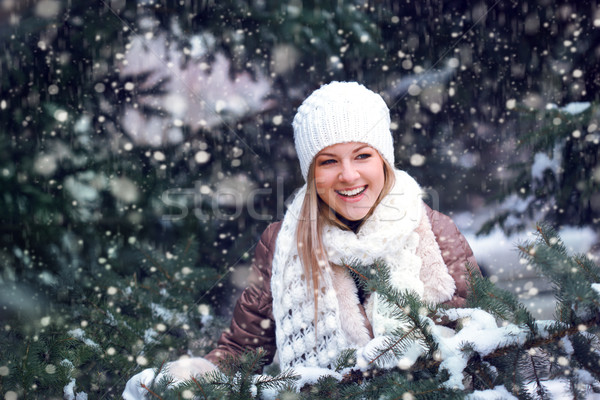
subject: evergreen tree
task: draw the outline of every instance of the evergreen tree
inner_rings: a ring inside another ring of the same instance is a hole
[[[188,348],[200,355],[210,341],[195,340],[208,329],[196,304],[229,310],[229,294],[235,290],[224,277],[241,264],[249,263],[253,243],[269,221],[281,217],[284,207],[274,193],[287,194],[300,185],[290,125],[296,106],[311,90],[330,80],[359,80],[382,93],[390,105],[400,164],[426,184],[440,190],[444,208],[461,207],[484,192],[493,192],[501,185],[493,179],[504,154],[515,155],[504,147],[524,131],[534,132],[506,103],[514,98],[537,111],[550,101],[562,105],[574,101],[597,101],[598,37],[591,1],[538,4],[445,0],[407,4],[348,2],[207,1],[88,2],[87,1],[4,1],[0,15],[0,169],[0,307],[2,351],[0,362],[0,391],[37,398],[118,393],[125,379],[143,366],[178,357]],[[163,48],[177,47],[183,64],[206,64],[209,71],[220,52],[228,57],[230,77],[245,71],[258,81],[261,74],[270,80],[269,107],[253,115],[217,113],[221,124],[199,128],[190,121],[177,120],[169,109],[141,99],[167,97],[170,75],[156,81],[152,71],[125,75],[122,61],[135,39],[151,48],[154,37],[164,37]],[[593,154],[597,149],[597,106],[593,105],[582,116],[579,139],[566,129],[556,137],[566,141],[564,175],[543,174],[549,187],[523,184],[514,190],[535,190],[546,196],[555,184],[566,188],[552,218],[562,223],[575,216],[582,225],[597,218],[597,162]],[[168,129],[181,129],[183,140],[158,147],[137,142],[124,125],[125,110],[136,105],[145,117],[166,120]],[[257,188],[272,192],[249,200],[255,213],[217,202],[218,186],[226,181],[238,189]],[[185,249],[192,234],[201,245],[190,247],[187,266],[173,264],[174,246]],[[189,51],[202,39],[209,52],[199,61]],[[566,128],[569,116],[560,109],[548,111],[548,121],[560,118]],[[156,326],[158,318],[170,334],[155,336]],[[186,312],[196,316],[183,323]],[[172,311],[159,317],[162,308]]]
[[[584,103],[571,104],[561,108],[551,106],[543,110],[535,110],[522,104],[516,104],[515,109],[519,116],[517,128],[522,133],[519,137],[516,150],[520,157],[508,166],[510,174],[501,180],[503,186],[492,199],[504,205],[494,217],[481,227],[480,233],[487,233],[497,224],[507,233],[525,229],[531,220],[543,220],[555,227],[566,225],[585,226],[589,225],[596,230],[600,219],[600,161],[598,157],[600,150],[600,136],[599,132],[600,110],[598,103]]]
[[[392,307],[401,327],[378,344],[374,353],[367,354],[368,369],[360,368],[361,351],[348,351],[341,354],[336,371],[298,370],[310,375],[321,375],[320,379],[301,377],[293,370],[275,376],[251,375],[260,365],[261,352],[225,360],[220,365],[221,370],[162,392],[149,387],[149,393],[158,398],[174,398],[185,393],[207,399],[218,398],[362,399],[366,398],[455,399],[495,396],[499,398],[546,399],[565,397],[583,399],[591,393],[600,393],[600,268],[583,255],[568,255],[563,244],[552,228],[539,225],[536,240],[520,246],[521,254],[538,270],[553,282],[557,300],[556,321],[537,321],[512,294],[496,287],[488,280],[469,269],[470,285],[466,309],[446,309],[425,304],[414,294],[395,291],[390,285],[386,267],[380,263],[368,266],[351,263],[347,265],[359,278],[367,292],[377,293]],[[435,324],[441,317],[456,324],[454,332]],[[283,384],[289,387],[280,392],[262,390],[261,385],[276,389]],[[164,391],[169,380],[168,375],[156,386]]]
[[[81,392],[95,398],[105,395],[119,397],[127,377],[136,373],[137,369],[174,359],[193,350],[202,354],[213,348],[217,337],[225,327],[223,321],[214,317],[208,296],[198,297],[198,293],[207,293],[220,279],[214,268],[202,265],[198,258],[198,240],[191,239],[186,243],[165,253],[133,243],[123,244],[105,258],[101,258],[87,266],[89,273],[82,276],[75,274],[61,275],[53,288],[60,295],[56,302],[41,319],[23,323],[21,314],[5,316],[0,345],[4,350],[0,356],[0,392],[5,393],[13,392],[21,398],[69,398],[70,393]],[[121,248],[132,247],[138,258],[134,260],[121,258]],[[129,270],[128,278],[123,278],[124,270]],[[94,282],[84,282],[94,277]]]

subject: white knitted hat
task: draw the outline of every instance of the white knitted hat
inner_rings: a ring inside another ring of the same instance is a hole
[[[298,109],[293,121],[295,147],[300,163],[302,173],[306,181],[311,162],[318,152],[327,147],[338,143],[355,142],[365,143],[375,148],[390,165],[394,166],[394,154],[393,141],[390,129],[390,121],[389,110],[382,97],[356,82],[332,82],[314,91],[302,104]]]

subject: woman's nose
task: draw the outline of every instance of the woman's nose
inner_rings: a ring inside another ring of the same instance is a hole
[[[352,182],[359,178],[360,176],[359,172],[358,171],[354,166],[349,163],[343,163],[342,166],[339,177],[340,181],[347,182]]]

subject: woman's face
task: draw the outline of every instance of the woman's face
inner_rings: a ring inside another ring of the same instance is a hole
[[[383,161],[377,150],[364,143],[351,142],[336,144],[325,148],[316,155],[314,169],[316,188],[319,197],[334,210],[345,218],[352,221],[360,220],[366,216],[377,200],[384,186],[384,168]]]

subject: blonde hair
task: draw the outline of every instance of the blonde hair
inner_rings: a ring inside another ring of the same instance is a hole
[[[330,224],[345,230],[350,230],[337,216],[335,212],[317,195],[315,179],[315,164],[314,159],[309,168],[307,176],[307,189],[300,213],[296,232],[298,253],[303,269],[308,288],[313,290],[315,309],[315,333],[318,310],[318,296],[319,284],[322,270],[329,262],[322,238],[323,224]],[[380,202],[390,191],[394,184],[395,178],[393,167],[387,162],[385,158],[381,157],[384,173],[384,185],[377,199],[359,226],[369,217]]]

